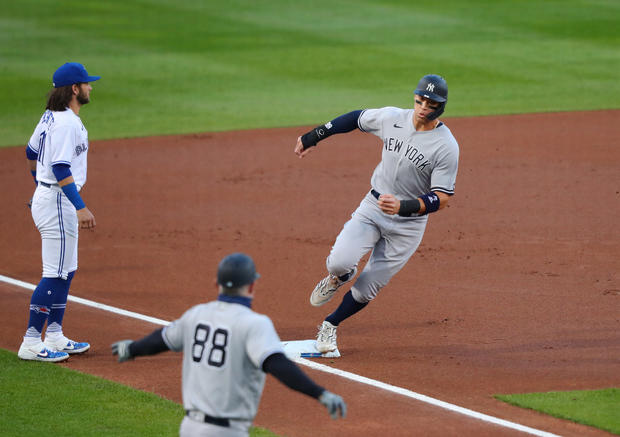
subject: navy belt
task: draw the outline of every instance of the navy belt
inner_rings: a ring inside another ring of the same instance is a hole
[[[58,184],[50,184],[40,181],[39,180],[39,184],[47,188],[51,188],[53,186],[58,186]]]
[[[223,427],[230,427],[230,423],[229,419],[225,418],[217,418],[198,411],[192,410],[186,410],[186,415],[191,418],[198,421],[215,425]]]
[[[371,189],[371,194],[378,200],[381,194],[375,190],[373,189]]]

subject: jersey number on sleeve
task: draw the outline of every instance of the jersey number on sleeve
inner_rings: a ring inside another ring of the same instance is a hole
[[[200,362],[206,350],[208,350],[207,364],[216,367],[220,367],[224,365],[226,357],[226,348],[228,344],[228,331],[222,328],[218,328],[213,331],[213,334],[210,338],[211,326],[204,324],[198,324],[195,329],[194,340],[192,347],[192,357],[194,362]],[[210,345],[208,343],[210,339]]]

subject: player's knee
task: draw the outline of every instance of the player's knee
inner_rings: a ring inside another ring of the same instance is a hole
[[[350,272],[355,266],[355,262],[351,260],[336,255],[332,253],[328,257],[326,261],[326,265],[328,272],[332,274],[337,276],[341,276],[346,274]]]
[[[374,299],[375,296],[376,298],[376,293],[369,293],[369,289],[361,289],[357,288],[357,284],[351,288],[351,293],[354,300],[359,303],[367,303]]]
[[[352,293],[353,297],[357,302],[362,303],[369,302],[374,299],[386,284],[381,281],[379,281],[367,272],[362,272],[359,276],[352,288]]]

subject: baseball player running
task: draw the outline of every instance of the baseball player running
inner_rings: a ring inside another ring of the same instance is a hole
[[[62,325],[70,285],[77,268],[78,240],[78,226],[84,229],[94,229],[96,219],[85,205],[79,193],[86,181],[87,170],[88,134],[79,117],[80,108],[90,101],[91,82],[98,80],[101,76],[89,76],[84,66],[78,63],[66,63],[56,70],[53,76],[53,88],[48,95],[46,108],[26,148],[26,154],[34,180],[37,186],[30,204],[32,217],[42,239],[42,259],[43,269],[42,278],[32,294],[28,326],[18,353],[19,359],[56,362],[68,359],[69,355],[86,352],[90,347],[89,343],[70,340],[63,333]],[[42,330],[47,321],[45,342],[42,342]]]
[[[254,285],[258,277],[253,260],[245,254],[235,253],[226,257],[220,262],[217,273],[217,285],[219,293],[217,300],[195,306],[186,311],[181,318],[137,341],[123,340],[112,344],[112,353],[118,356],[118,361],[123,362],[137,356],[155,354],[168,350],[183,351],[182,390],[184,407],[187,413],[180,426],[180,436],[248,436],[249,429],[255,417],[265,381],[265,373],[270,373],[290,388],[313,397],[326,407],[332,418],[346,417],[346,406],[341,397],[326,390],[313,382],[291,361],[285,357],[280,340],[271,321],[267,316],[256,313],[251,309],[252,301],[256,293]]]
[[[326,261],[328,275],[317,284],[310,297],[310,303],[316,307],[326,304],[341,286],[355,277],[358,263],[368,251],[372,251],[367,264],[336,310],[324,319],[317,336],[317,348],[321,353],[337,349],[337,328],[341,322],[363,309],[407,262],[421,242],[429,214],[436,212],[447,204],[454,191],[458,165],[459,147],[448,127],[438,119],[445,109],[448,95],[447,83],[441,76],[430,74],[421,78],[414,93],[414,109],[403,109],[392,107],[352,111],[314,129],[298,138],[294,151],[301,158],[305,157],[318,142],[333,134],[349,132],[356,128],[374,134],[382,140],[382,159],[371,177],[371,188],[338,236]]]

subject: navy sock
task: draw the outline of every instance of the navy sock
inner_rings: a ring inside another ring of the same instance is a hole
[[[64,288],[56,294],[55,298],[53,301],[48,319],[48,326],[47,333],[58,332],[62,332],[62,323],[66,307],[70,285],[75,273],[75,271],[69,273],[66,281],[64,281]]]
[[[340,322],[353,315],[361,310],[368,305],[368,302],[362,303],[357,302],[352,296],[351,291],[348,291],[344,296],[342,301],[338,308],[334,312],[328,316],[325,320],[329,322],[334,326],[338,326]]]
[[[42,278],[38,285],[35,289],[32,296],[30,306],[30,315],[26,337],[40,337],[41,333],[50,313],[52,305],[58,294],[62,294],[65,287],[66,281],[60,278]]]

